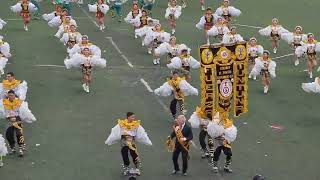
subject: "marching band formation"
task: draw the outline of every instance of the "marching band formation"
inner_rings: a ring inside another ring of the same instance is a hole
[[[231,145],[237,138],[237,129],[232,120],[216,111],[211,114],[205,114],[202,108],[198,107],[188,120],[185,116],[186,112],[185,102],[187,96],[198,95],[198,90],[190,84],[191,72],[201,67],[199,61],[191,56],[191,49],[176,38],[176,24],[187,5],[185,0],[181,0],[181,5],[175,0],[169,0],[167,9],[164,10],[164,17],[168,22],[171,32],[165,32],[159,21],[152,16],[152,10],[154,6],[155,0],[140,0],[133,1],[131,10],[123,20],[132,26],[133,34],[136,39],[140,38],[148,54],[152,55],[153,65],[165,64],[172,72],[171,77],[161,86],[153,91],[156,96],[173,96],[170,105],[170,110],[175,123],[172,127],[172,132],[168,137],[167,142],[168,150],[173,153],[172,158],[174,166],[173,174],[177,174],[180,170],[177,157],[182,153],[182,174],[187,175],[190,145],[193,141],[192,128],[200,128],[199,139],[202,151],[201,158],[208,158],[214,172],[218,172],[221,152],[225,153],[226,159],[222,170],[231,173],[232,150]],[[81,70],[83,77],[82,89],[89,94],[92,80],[92,71],[96,68],[106,68],[106,60],[102,57],[101,49],[92,42],[88,36],[78,32],[76,20],[71,16],[71,0],[53,0],[54,11],[47,14],[42,15],[48,26],[57,30],[55,37],[66,46],[66,57],[64,61],[66,69],[76,68]],[[8,72],[0,85],[0,116],[8,120],[8,125],[5,136],[9,146],[6,146],[4,138],[0,133],[0,166],[3,166],[2,155],[17,153],[22,157],[26,149],[23,132],[23,122],[30,123],[37,120],[29,109],[27,101],[27,81],[16,80],[13,72]],[[137,149],[137,142],[152,147],[152,143],[142,125],[133,112],[127,112],[125,119],[119,119],[105,142],[108,146],[121,141],[121,153],[123,160],[123,175],[132,173],[140,175],[141,159]],[[293,47],[296,58],[293,65],[298,66],[305,57],[308,69],[308,75],[311,79],[317,64],[317,52],[320,52],[320,45],[312,33],[304,34],[301,26],[296,26],[292,33],[281,26],[278,19],[274,18],[269,26],[258,30],[259,34],[270,38],[274,54],[277,53],[279,39],[283,39]],[[203,29],[206,37],[206,44],[210,45],[213,38],[223,44],[243,42],[244,38],[238,33],[236,28],[231,23],[233,18],[241,15],[241,11],[232,5],[229,0],[223,0],[222,5],[215,10],[204,7],[204,0],[199,1],[204,14],[196,24],[194,28]],[[260,75],[264,93],[268,94],[271,79],[276,77],[276,62],[272,60],[270,52],[266,50],[258,43],[256,38],[252,36],[247,43],[247,52],[249,59],[249,78],[255,80]],[[109,30],[104,20],[110,11],[112,17],[117,17],[119,22],[123,21],[121,7],[127,0],[98,0],[93,4],[88,4],[88,11],[95,14],[97,24],[100,31]],[[24,30],[29,31],[31,17],[30,13],[39,12],[40,7],[38,1],[21,0],[10,8],[12,12],[17,13],[23,18]],[[11,56],[9,44],[4,41],[4,37],[0,36],[0,74],[4,74],[6,65]],[[305,92],[320,93],[320,77],[316,77],[314,82],[302,84],[302,88]],[[0,30],[4,28],[7,23],[0,18]],[[133,160],[134,168],[130,169],[129,152]],[[167,58],[161,62],[162,56]],[[78,4],[84,4],[81,0]],[[188,121],[191,126],[186,123]]]

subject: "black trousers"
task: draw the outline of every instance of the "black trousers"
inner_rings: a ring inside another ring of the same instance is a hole
[[[24,137],[22,133],[22,130],[19,129],[13,126],[11,126],[7,128],[6,133],[6,138],[9,144],[10,148],[14,148],[16,143],[15,140],[15,136],[17,140],[17,144],[20,146],[23,146],[24,144]],[[21,124],[18,126],[22,128],[22,125]]]
[[[223,151],[226,156],[226,163],[229,164],[231,163],[232,153],[232,152],[231,148],[229,148],[224,146],[221,146],[217,147],[214,153],[213,161],[217,162],[217,160],[218,162],[220,157],[221,151]]]
[[[177,103],[179,103],[180,109],[180,111],[183,111],[184,109],[184,105],[183,100],[178,100],[174,98],[171,102],[170,105],[170,110],[173,117],[176,118],[177,110]]]
[[[182,145],[176,145],[176,147],[173,153],[172,160],[173,160],[174,168],[177,172],[178,171],[180,170],[178,162],[178,159],[181,152],[182,154],[183,169],[182,172],[185,173],[187,171],[188,167],[188,151],[187,151],[180,146]]]
[[[124,166],[129,166],[130,164],[129,155],[129,151],[130,153],[130,154],[136,167],[139,165],[139,157],[136,151],[135,151],[131,149],[127,146],[123,146],[121,150],[121,154],[123,159],[123,162]],[[136,148],[134,144],[133,146],[135,148]]]
[[[206,140],[207,133],[208,132],[203,129],[202,128],[199,134],[199,139],[200,145],[202,150],[206,151],[207,149],[207,145],[205,140]]]

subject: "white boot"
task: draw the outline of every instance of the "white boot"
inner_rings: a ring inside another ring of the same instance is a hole
[[[170,34],[174,35],[175,33],[175,29],[172,29],[172,33]]]
[[[28,29],[27,25],[24,25],[24,30],[27,31],[28,31]]]
[[[89,93],[90,91],[90,89],[88,85],[86,85],[86,92]]]
[[[313,73],[311,71],[309,74],[310,79],[314,78],[313,77]]]
[[[102,27],[103,31],[105,29],[105,25],[103,23]]]
[[[145,45],[143,40],[142,42],[142,46],[144,46]]]
[[[157,65],[157,60],[155,59],[153,59],[153,64],[156,65]]]
[[[86,88],[86,84],[83,84],[82,86],[84,91],[87,92]]]
[[[273,51],[274,54],[278,53],[277,52],[277,48],[274,48]]]
[[[101,25],[99,25],[99,30],[102,31],[103,31],[103,26]]]
[[[205,9],[205,7],[203,6],[201,6],[201,10],[204,11]]]
[[[210,41],[208,37],[207,41],[207,45],[210,45]]]
[[[296,65],[294,66],[298,66],[299,64],[299,59],[296,59],[294,64]]]
[[[319,73],[320,71],[320,65],[317,70]]]
[[[264,93],[267,94],[268,92],[268,86],[264,86]]]
[[[253,77],[253,80],[256,80],[257,78],[255,74]]]
[[[139,38],[138,37],[135,33],[135,39]]]
[[[148,48],[148,54],[152,54],[152,48]]]
[[[160,64],[160,59],[158,59],[160,58],[156,59],[156,62],[159,66]]]

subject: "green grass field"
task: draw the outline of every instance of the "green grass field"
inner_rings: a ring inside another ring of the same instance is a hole
[[[260,81],[249,81],[249,113],[235,120],[238,130],[238,137],[233,146],[233,174],[215,173],[210,171],[206,160],[202,160],[198,149],[192,148],[189,175],[185,177],[169,175],[172,169],[171,154],[166,151],[165,140],[171,129],[172,117],[160,103],[169,104],[171,98],[157,98],[139,81],[142,77],[154,90],[164,82],[170,71],[163,61],[161,68],[152,66],[152,58],[141,45],[141,41],[134,39],[131,27],[123,22],[119,23],[110,17],[106,19],[106,32],[99,32],[90,18],[94,18],[94,14],[87,15],[87,9],[85,5],[81,8],[74,6],[72,15],[76,18],[81,34],[88,34],[90,39],[104,51],[103,56],[108,61],[106,69],[94,71],[94,79],[91,94],[85,94],[81,87],[81,72],[76,70],[67,70],[62,67],[40,67],[36,65],[62,65],[66,55],[64,46],[54,36],[56,29],[49,28],[44,20],[32,21],[28,32],[24,32],[21,18],[10,11],[8,7],[16,1],[0,0],[0,17],[9,22],[0,33],[11,44],[13,57],[9,60],[11,64],[7,66],[6,71],[14,71],[18,79],[27,80],[29,88],[27,99],[34,114],[39,121],[25,126],[25,135],[28,149],[23,159],[13,156],[4,157],[5,166],[0,169],[0,180],[110,180],[127,179],[121,175],[121,166],[120,145],[106,146],[104,142],[111,129],[116,123],[116,119],[124,116],[126,111],[133,111],[142,122],[154,145],[150,147],[138,145],[143,164],[141,180],[179,179],[192,180],[248,180],[259,172],[271,180],[320,180],[317,169],[320,158],[319,154],[320,140],[320,117],[318,105],[320,96],[304,93],[300,87],[301,83],[311,81],[303,70],[307,68],[304,62],[297,67],[293,65],[294,56],[277,59],[277,78],[273,80],[269,94],[264,95]],[[235,6],[244,12],[233,23],[264,27],[269,24],[273,17],[278,17],[284,27],[291,30],[297,25],[302,25],[305,32],[313,32],[318,38],[320,25],[316,22],[320,1],[316,0],[303,1],[281,0],[234,1]],[[182,11],[182,15],[177,24],[177,40],[192,48],[192,55],[198,59],[197,48],[205,42],[203,32],[196,29],[195,25],[202,14],[197,0],[188,1],[188,7]],[[270,51],[271,45],[268,39],[258,35],[258,29],[239,26],[238,31],[247,39],[255,35],[263,46]],[[154,9],[153,16],[161,21],[165,29],[169,30],[163,15],[168,1],[158,0]],[[200,101],[200,97],[187,97],[188,118]],[[293,52],[286,43],[282,41],[277,56],[289,54]],[[193,70],[191,84],[200,88],[198,70]],[[123,54],[135,67],[130,67],[118,51],[107,37],[111,37]],[[44,3],[42,13],[51,12],[53,8],[49,1]],[[215,10],[221,1],[207,1]],[[6,123],[4,119],[0,123],[0,132],[4,134]],[[283,126],[283,130],[274,130],[269,127],[273,124]],[[128,2],[123,9],[124,17],[131,7]],[[198,130],[194,130],[194,140],[198,146]],[[220,167],[224,164],[222,157]]]

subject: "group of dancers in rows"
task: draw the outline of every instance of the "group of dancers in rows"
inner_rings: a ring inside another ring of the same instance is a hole
[[[171,33],[164,32],[159,20],[150,17],[150,10],[141,5],[137,2],[133,2],[132,9],[124,20],[133,26],[135,38],[142,38],[142,46],[146,47],[148,53],[153,55],[153,65],[160,65],[160,56],[167,55],[167,67],[172,69],[171,77],[160,87],[154,91],[157,96],[173,96],[170,106],[171,113],[175,121],[172,134],[168,137],[167,146],[173,153],[172,159],[174,164],[173,174],[177,174],[180,170],[177,160],[180,153],[182,153],[183,165],[182,174],[187,176],[189,150],[193,137],[192,128],[201,128],[199,138],[203,153],[202,157],[207,157],[212,164],[212,169],[218,173],[218,162],[222,150],[226,156],[226,161],[223,169],[227,172],[232,172],[230,166],[232,157],[231,144],[237,137],[237,129],[234,125],[232,120],[225,115],[218,112],[207,112],[199,106],[189,119],[190,127],[186,122],[185,96],[198,95],[198,90],[189,84],[190,70],[200,67],[200,63],[192,57],[190,48],[183,44],[178,44],[175,35],[176,23],[186,5],[184,0],[181,7],[176,0],[170,0],[165,15],[171,29]],[[55,12],[43,15],[49,26],[57,28],[56,36],[67,47],[67,57],[63,62],[68,69],[73,67],[81,68],[84,79],[83,89],[88,93],[91,80],[92,67],[106,67],[106,60],[101,57],[101,49],[90,42],[88,36],[80,34],[77,30],[77,24],[68,11],[59,2],[55,2]],[[270,26],[259,30],[259,35],[271,37],[273,53],[277,53],[278,43],[281,38],[294,47],[296,56],[295,65],[298,65],[302,57],[307,57],[309,78],[313,78],[313,70],[317,64],[317,54],[320,50],[320,47],[313,34],[303,34],[302,27],[297,26],[293,32],[288,31],[280,25],[278,19],[274,18]],[[109,145],[121,140],[124,174],[130,173],[130,163],[128,155],[131,154],[135,166],[132,170],[139,175],[141,162],[135,142],[140,142],[147,145],[152,145],[150,140],[140,121],[136,119],[134,113],[128,112],[125,119],[119,119],[117,124],[112,130],[105,143]],[[197,29],[204,29],[208,46],[211,42],[209,38],[213,37],[224,44],[229,44],[244,41],[243,37],[237,33],[237,28],[231,25],[232,18],[240,15],[241,11],[231,5],[229,0],[224,0],[222,5],[213,13],[213,8],[206,8],[204,15],[196,25]],[[276,77],[276,63],[271,60],[270,53],[257,43],[257,38],[251,37],[248,43],[248,53],[251,65],[250,72],[250,78],[256,79],[259,74],[262,78],[264,93],[268,93],[270,78]],[[21,126],[16,126],[18,121],[30,122],[36,120],[23,101],[15,90],[11,89],[5,93],[3,103],[4,109],[3,114],[16,130],[12,132],[22,132]],[[101,0],[97,0],[96,4],[88,4],[89,12],[95,12],[100,31],[105,29],[104,18],[110,8],[108,3]],[[10,8],[12,11],[20,14],[24,20],[24,29],[28,30],[27,24],[30,20],[30,13],[38,8],[27,0],[23,0]],[[320,79],[319,77],[312,83],[303,83],[302,88],[308,92],[320,92]],[[177,104],[179,104],[181,115],[177,112]],[[19,144],[19,154],[24,144]],[[10,148],[13,149],[12,142],[9,137]],[[0,21],[1,26],[5,25],[5,21]],[[173,142],[172,138],[176,138],[176,143]],[[13,135],[11,131],[5,134]],[[208,142],[204,142],[207,136]]]
[[[0,85],[0,119],[7,119],[7,125],[5,133],[5,137],[8,143],[7,146],[4,138],[0,132],[0,167],[4,166],[3,157],[8,154],[14,154],[18,153],[18,157],[23,157],[26,149],[24,134],[23,124],[24,122],[29,123],[36,121],[36,119],[30,110],[26,101],[28,87],[26,81],[19,80],[15,78],[15,74],[12,72],[7,72],[5,78]],[[10,45],[6,42],[4,40],[2,36],[0,36],[0,67],[1,75],[4,75],[4,70],[6,63],[11,56],[10,49]]]

